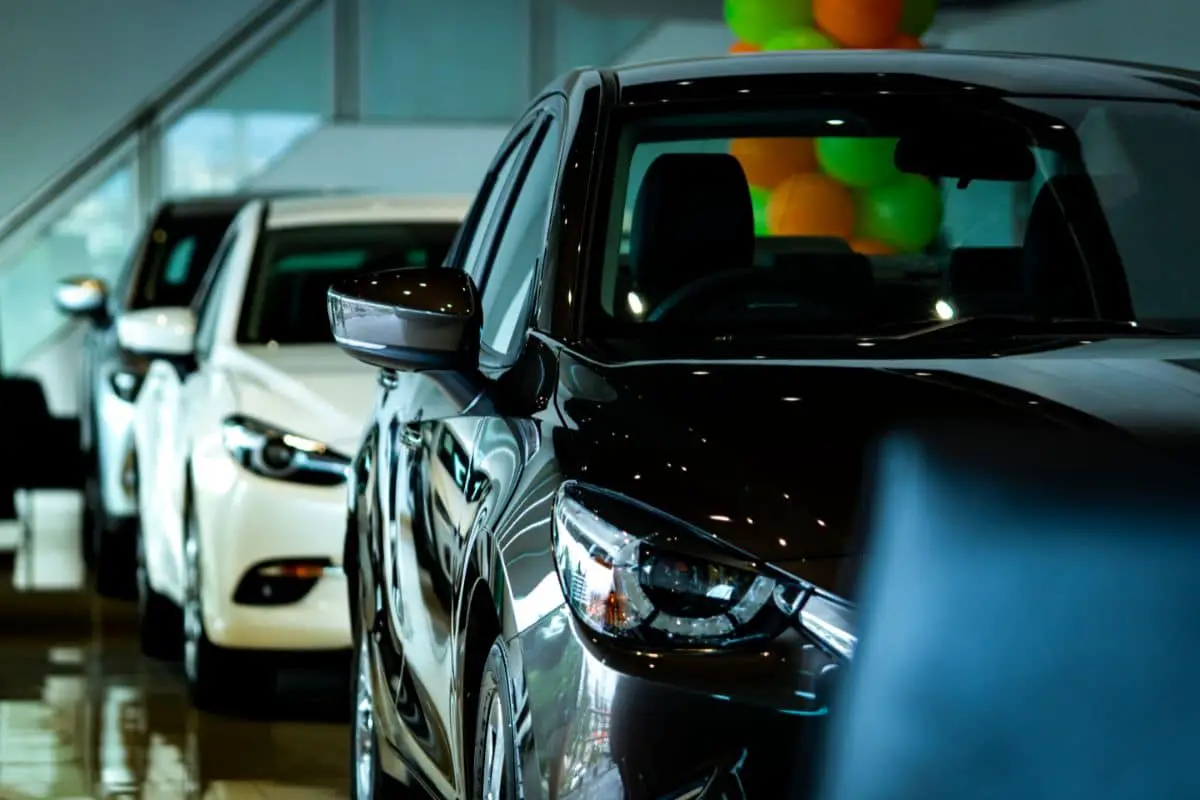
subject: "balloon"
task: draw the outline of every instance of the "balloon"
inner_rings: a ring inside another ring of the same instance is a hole
[[[900,23],[904,10],[904,0],[813,0],[813,14],[818,27],[846,48],[880,48],[895,37],[900,29]]]
[[[810,27],[795,27],[781,32],[770,38],[763,47],[764,51],[804,51],[838,49],[838,44],[820,31]]]
[[[938,234],[942,215],[942,201],[940,191],[927,178],[905,173],[895,181],[864,190],[860,196],[857,211],[858,221],[857,238],[875,240],[887,243],[902,252],[919,252],[928,246]]]
[[[770,236],[768,221],[768,208],[771,197],[770,190],[760,187],[751,187],[750,192],[751,202],[753,210],[756,236]]]
[[[811,0],[725,0],[724,12],[727,25],[742,42],[757,45],[761,45],[782,30],[811,25],[813,20],[811,5]]]
[[[900,30],[907,35],[918,38],[924,35],[932,25],[937,12],[938,0],[905,0],[900,25]]]
[[[730,151],[740,163],[750,185],[772,190],[794,173],[817,172],[817,162],[812,140],[805,138],[742,138],[731,141]]]
[[[824,137],[816,140],[815,150],[818,161],[825,172],[848,186],[859,188],[874,186],[894,180],[900,175],[894,163],[897,140],[884,138]]]
[[[784,236],[830,237],[850,239],[853,233],[855,210],[853,197],[848,189],[833,179],[817,173],[809,173],[792,176],[775,190],[768,205],[768,220],[771,233]]]
[[[853,251],[860,254],[869,256],[876,255],[892,255],[896,253],[895,249],[886,243],[868,239],[856,239],[849,242]]]
[[[759,46],[740,41],[736,41],[729,49],[728,54],[743,54],[760,52],[762,50]]]
[[[923,43],[917,38],[906,33],[901,33],[887,44],[885,49],[900,50],[920,50],[924,49]]]

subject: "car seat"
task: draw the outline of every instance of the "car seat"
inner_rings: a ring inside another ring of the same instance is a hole
[[[651,309],[676,290],[696,279],[732,269],[749,269],[753,265],[755,242],[754,222],[748,183],[739,162],[729,154],[680,154],[660,155],[647,170],[636,199],[631,233],[630,264],[635,289]]]

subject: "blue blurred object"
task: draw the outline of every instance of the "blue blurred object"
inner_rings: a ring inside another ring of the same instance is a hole
[[[1070,435],[1032,437],[1000,431],[980,435],[948,432],[895,435],[880,448],[874,498],[874,559],[864,575],[862,639],[835,721],[822,800],[881,800],[1090,798],[1200,798],[1196,745],[1200,738],[1200,534],[1200,476],[1195,449],[1156,450],[1119,443],[1106,445]]]

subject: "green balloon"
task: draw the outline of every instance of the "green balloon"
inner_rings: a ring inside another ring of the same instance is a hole
[[[772,37],[763,45],[763,51],[806,51],[817,50],[838,49],[838,44],[821,32],[811,27],[795,27],[783,31]]]
[[[724,9],[726,24],[741,42],[761,46],[779,32],[791,28],[811,26],[813,22],[812,0],[725,0]]]
[[[750,195],[754,218],[755,232],[756,236],[769,236],[767,209],[771,196],[771,191],[762,187],[750,187]]]
[[[942,219],[942,199],[938,188],[925,177],[905,173],[892,182],[866,189],[860,194],[857,218],[859,238],[878,240],[891,245],[901,252],[920,252],[931,244],[938,233]]]
[[[933,24],[937,12],[938,0],[905,0],[905,5],[900,27],[902,32],[914,37],[919,38],[924,35]]]
[[[827,174],[850,187],[863,188],[879,185],[895,180],[900,174],[894,162],[897,139],[881,138],[824,137],[816,139],[815,148],[819,163]]]

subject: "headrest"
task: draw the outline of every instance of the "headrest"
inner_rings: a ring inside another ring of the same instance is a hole
[[[1020,293],[1023,289],[1021,266],[1021,249],[1016,247],[960,247],[952,251],[947,273],[947,289],[950,294],[977,294]]]
[[[1107,223],[1094,189],[1086,175],[1063,175],[1051,179],[1040,189],[1029,216],[1023,251],[1023,269],[1025,286],[1043,316],[1065,318],[1088,318],[1096,315],[1096,304],[1093,296],[1087,261],[1079,235],[1095,236],[1100,231],[1107,231]]]
[[[636,199],[630,242],[631,265],[638,290],[648,295],[653,303],[694,278],[721,271],[752,267],[755,242],[754,221],[748,184],[739,162],[729,154],[665,154],[657,158],[647,170]]]

